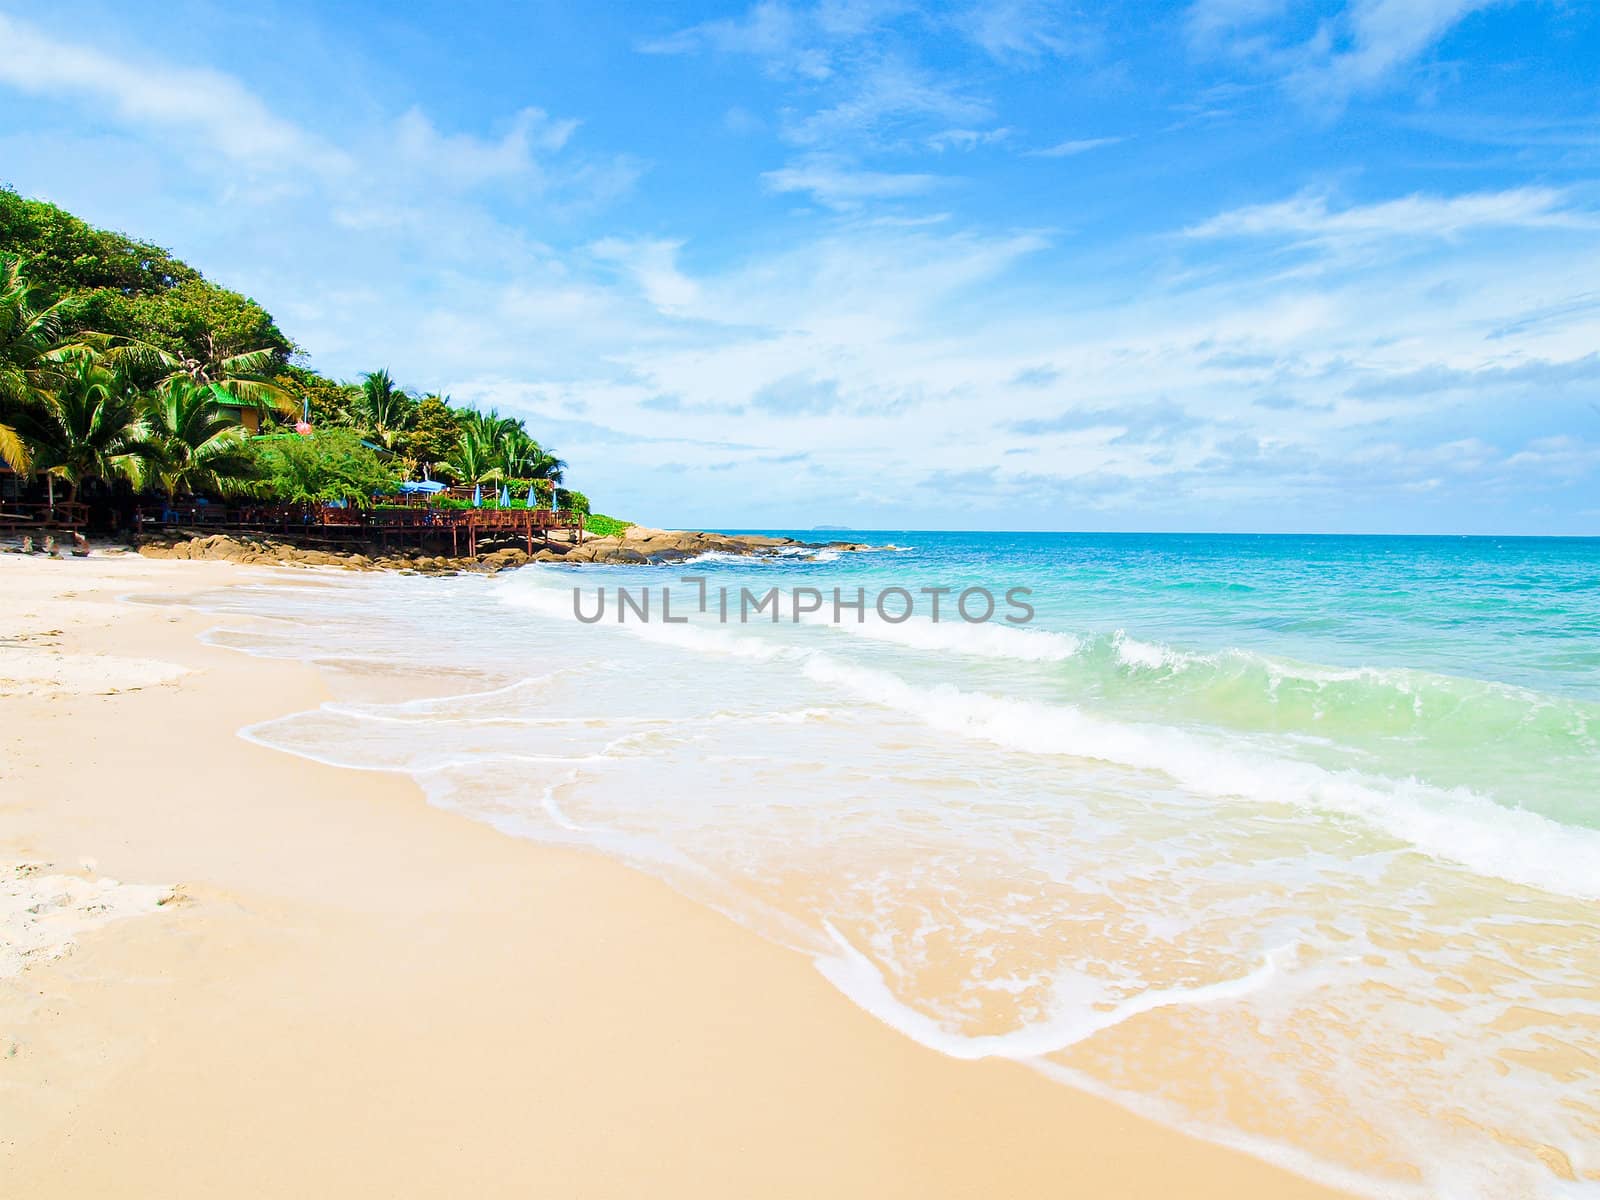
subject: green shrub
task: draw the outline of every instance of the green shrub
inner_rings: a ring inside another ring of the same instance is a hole
[[[374,493],[392,493],[399,483],[396,476],[353,430],[320,430],[308,436],[292,434],[256,438],[249,444],[266,476],[260,489],[273,500],[290,503],[321,502],[341,499],[365,506]]]
[[[595,536],[603,537],[619,535],[634,523],[630,521],[621,520],[601,514],[589,514],[586,519],[585,527],[587,532]]]
[[[590,503],[586,495],[581,492],[558,488],[555,493],[556,499],[556,507],[562,511],[569,511],[587,516],[590,512]]]

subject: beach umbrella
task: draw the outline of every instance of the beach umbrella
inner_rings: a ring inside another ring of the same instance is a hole
[[[510,507],[510,503],[511,499],[508,485],[503,484],[500,495],[499,504],[502,508]]]
[[[537,498],[537,488],[530,484],[525,504],[525,508],[532,509],[538,507]]]
[[[472,503],[473,507],[482,507],[482,491],[481,484],[475,486]]]

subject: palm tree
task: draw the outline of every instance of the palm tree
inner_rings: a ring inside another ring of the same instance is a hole
[[[63,330],[81,306],[77,301],[63,300],[42,308],[35,307],[36,289],[25,280],[20,256],[0,253],[0,458],[19,472],[31,468],[32,453],[18,426],[28,412],[37,409],[60,378],[63,362],[82,347],[59,344]]]
[[[551,452],[546,450],[535,441],[532,452],[524,462],[523,470],[525,477],[548,481],[553,485],[563,482],[566,463]]]
[[[84,481],[124,479],[140,486],[151,463],[160,457],[150,438],[150,426],[142,410],[141,398],[123,370],[88,351],[79,351],[64,361],[60,380],[52,392],[41,394],[39,404],[22,414],[18,429],[34,449],[34,467],[45,472],[50,486],[50,504],[54,504],[54,480],[61,479],[69,486],[68,502],[75,500],[79,488]]]
[[[365,424],[376,440],[388,449],[393,450],[402,432],[410,427],[415,413],[415,406],[409,395],[397,386],[387,369],[365,373],[354,399],[354,415]]]
[[[513,422],[511,428],[502,432],[496,444],[497,461],[506,476],[522,479],[544,479],[558,483],[561,479],[566,464],[544,448],[525,431],[520,422]]]
[[[218,385],[198,385],[187,379],[171,379],[145,404],[154,461],[153,477],[171,498],[181,490],[192,493],[203,490],[225,495],[241,492],[247,482],[261,477],[260,466],[247,447],[250,436],[218,403]]]
[[[128,340],[112,344],[110,338],[98,340],[114,369],[139,373],[154,372],[156,389],[182,379],[199,386],[213,386],[218,397],[263,412],[273,411],[286,418],[298,416],[301,403],[271,375],[280,362],[278,350],[268,347],[229,354],[218,342],[214,331],[205,331],[199,357],[170,353],[143,341]]]
[[[477,420],[464,420],[456,441],[443,465],[459,484],[475,484],[497,481],[505,477],[500,465],[496,442],[489,427]],[[483,414],[472,414],[477,418]]]

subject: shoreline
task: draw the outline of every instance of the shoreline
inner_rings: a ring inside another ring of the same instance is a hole
[[[179,597],[233,583],[314,579],[218,563],[178,564],[103,556],[67,562],[0,556],[4,654],[23,653],[3,675],[6,823],[0,862],[52,862],[52,871],[176,890],[178,901],[80,933],[73,951],[0,980],[0,1170],[22,1195],[85,1195],[715,1195],[1305,1197],[1341,1194],[1244,1154],[1185,1135],[1011,1061],[948,1059],[896,1033],[841,996],[810,963],[646,876],[598,854],[517,839],[430,805],[409,777],[321,765],[239,737],[246,726],[319,705],[328,691],[313,665],[244,654],[200,639],[219,620],[193,608],[124,603],[127,592]]]

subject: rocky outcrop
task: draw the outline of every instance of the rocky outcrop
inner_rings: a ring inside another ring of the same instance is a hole
[[[139,545],[138,552],[147,558],[193,560],[223,560],[249,565],[279,565],[301,567],[333,567],[356,571],[391,570],[414,574],[453,575],[466,572],[489,574],[524,565],[530,558],[521,548],[502,548],[471,558],[432,555],[416,550],[369,552],[346,549],[322,549],[297,546],[279,539],[242,534],[216,534],[205,536],[151,540]]]
[[[873,548],[864,544],[847,542],[809,543],[783,537],[661,530],[632,525],[620,535],[586,539],[580,546],[558,541],[529,555],[519,546],[493,549],[473,557],[434,555],[420,549],[384,550],[369,546],[362,548],[320,548],[299,546],[275,537],[241,534],[214,534],[202,536],[172,536],[147,540],[137,548],[144,557],[191,560],[224,560],[243,564],[339,568],[357,571],[392,570],[410,574],[453,575],[464,573],[492,574],[532,562],[542,563],[663,565],[687,561],[709,553],[743,556],[783,555],[803,560],[823,550],[857,552]]]
[[[681,562],[711,553],[745,556],[781,555],[802,560],[822,550],[856,552],[872,549],[865,544],[848,542],[810,543],[791,538],[746,534],[732,535],[702,532],[661,530],[632,525],[620,535],[590,539],[549,560],[577,564],[668,564]]]

